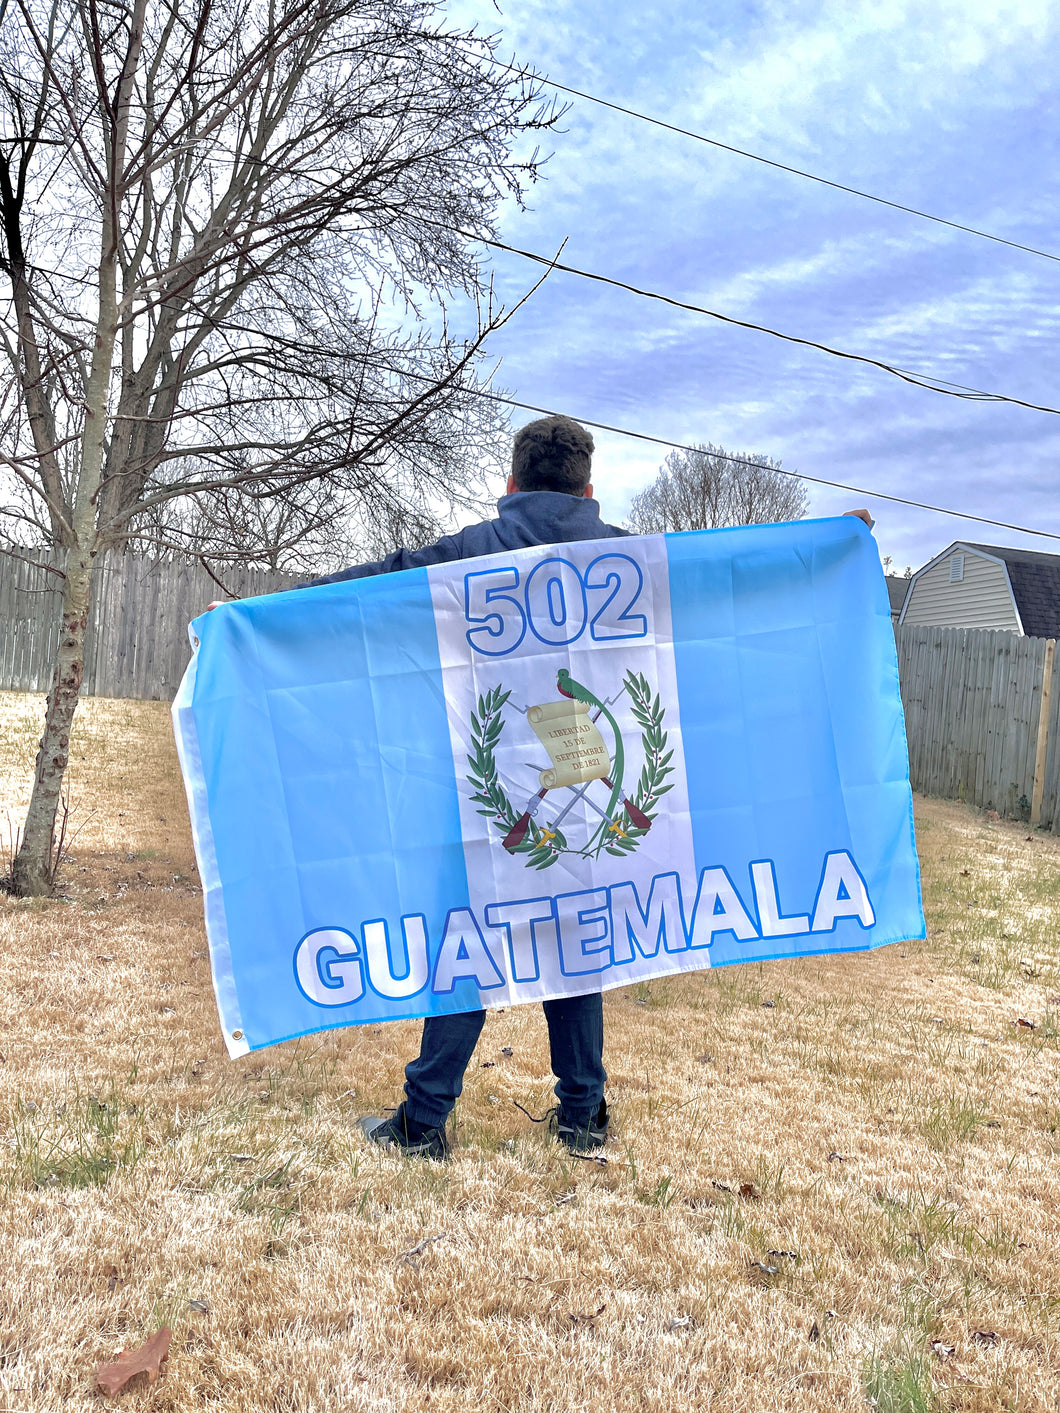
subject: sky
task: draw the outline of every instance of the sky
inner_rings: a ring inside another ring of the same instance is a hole
[[[1060,293],[1060,109],[1060,7],[1043,0],[998,3],[874,0],[774,3],[566,0],[451,0],[448,19],[499,34],[502,53],[562,83],[789,165],[1056,255],[1055,261],[979,238],[821,186],[577,99],[548,143],[552,155],[524,210],[511,200],[498,213],[500,240],[551,256],[565,240],[562,261],[750,321],[957,383],[1060,408],[1060,369],[1056,355]],[[500,365],[495,382],[517,400],[682,443],[711,441],[734,453],[763,452],[810,476],[1052,532],[1051,540],[894,504],[867,495],[811,486],[810,515],[830,515],[860,504],[872,509],[881,554],[916,569],[957,539],[1060,552],[1060,415],[938,395],[870,368],[556,272],[488,348]],[[606,519],[622,521],[632,496],[655,476],[667,449],[595,432],[594,482]],[[490,255],[497,290],[511,305],[540,271],[515,255]]]

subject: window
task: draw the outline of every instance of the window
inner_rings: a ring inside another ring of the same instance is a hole
[[[949,560],[949,583],[962,582],[964,577],[965,554],[961,552],[953,554]]]

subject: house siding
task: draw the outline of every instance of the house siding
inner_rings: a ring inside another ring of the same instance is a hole
[[[964,577],[962,581],[950,583],[950,554],[918,577],[911,586],[905,608],[903,624],[911,626],[927,626],[960,627],[1020,632],[1005,565],[966,549],[964,553]]]

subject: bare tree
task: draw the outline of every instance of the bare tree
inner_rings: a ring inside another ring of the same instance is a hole
[[[82,673],[93,559],[142,531],[179,541],[181,524],[205,515],[219,540],[252,502],[292,507],[318,532],[336,507],[385,518],[477,495],[453,470],[451,422],[475,427],[475,367],[484,339],[507,316],[495,309],[468,236],[489,234],[495,205],[538,175],[538,153],[516,154],[526,134],[556,121],[531,83],[490,62],[494,40],[445,28],[434,0],[20,0],[0,0],[0,266],[11,290],[0,320],[9,374],[0,389],[0,468],[7,468],[9,542],[51,545],[63,578],[62,624],[31,801],[11,882],[20,894],[49,888],[49,853]],[[440,311],[453,291],[479,299],[478,333],[466,341],[453,337]],[[275,530],[298,542],[297,516]]]
[[[255,485],[218,486],[163,503],[136,518],[133,543],[144,552],[175,551],[217,568],[234,563],[303,574],[322,574],[359,560],[379,559],[397,547],[427,543],[441,536],[455,509],[479,520],[490,512],[510,454],[510,417],[492,402],[474,393],[461,399],[450,397],[421,432],[420,445],[406,441],[371,495],[350,494],[334,477],[263,490]],[[440,480],[448,491],[443,501],[435,490]]]
[[[653,482],[632,500],[626,525],[636,533],[652,533],[789,521],[805,516],[809,499],[803,484],[790,473],[782,472],[781,463],[761,454],[737,453],[735,459],[721,447],[706,442],[689,451],[671,451]]]

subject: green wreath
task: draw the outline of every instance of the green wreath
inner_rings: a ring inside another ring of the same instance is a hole
[[[655,820],[659,798],[673,788],[673,782],[664,783],[665,777],[673,773],[671,762],[674,752],[666,750],[667,735],[663,728],[665,712],[658,694],[654,698],[645,676],[628,671],[623,685],[632,700],[632,714],[642,729],[644,763],[632,805],[651,822]],[[646,828],[633,825],[624,806],[626,825],[621,834],[615,834],[605,847],[608,853],[619,857],[632,852],[647,832]]]

